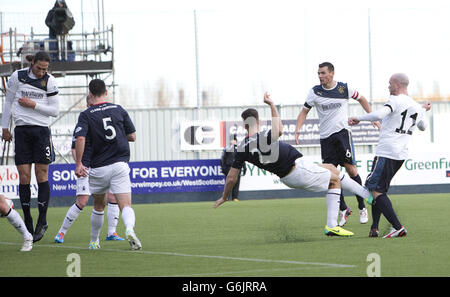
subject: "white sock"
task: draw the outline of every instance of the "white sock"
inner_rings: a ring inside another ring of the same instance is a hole
[[[104,212],[99,212],[93,209],[92,211],[91,218],[91,241],[94,241],[99,242],[99,237],[101,229],[103,224],[104,216]]]
[[[126,228],[126,230],[133,230],[135,225],[135,215],[134,210],[129,206],[127,206],[122,209],[122,218]]]
[[[108,232],[107,236],[109,236],[115,233],[119,218],[120,212],[120,210],[118,204],[112,204],[108,202],[107,216],[108,224]]]
[[[341,189],[329,189],[326,195],[327,213],[327,225],[329,228],[333,228],[337,226],[337,222],[339,211],[340,199]]]
[[[22,235],[23,239],[31,239],[34,237],[29,232],[26,227],[24,222],[18,212],[11,208],[9,213],[6,217],[11,224],[15,227],[18,232]]]
[[[359,184],[348,176],[348,175],[343,172],[340,173],[341,187],[342,189],[347,190],[355,194],[364,198],[368,198],[369,196],[369,191],[361,185]]]
[[[67,212],[61,227],[58,233],[62,233],[61,232],[65,234],[70,227],[77,218],[81,211],[83,211],[75,204],[72,205]]]

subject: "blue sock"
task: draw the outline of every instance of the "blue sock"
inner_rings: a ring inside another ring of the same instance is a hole
[[[392,204],[390,200],[387,195],[387,194],[384,193],[380,195],[375,199],[376,204],[372,207],[376,207],[386,218],[392,225],[396,230],[399,230],[402,226],[392,206]]]

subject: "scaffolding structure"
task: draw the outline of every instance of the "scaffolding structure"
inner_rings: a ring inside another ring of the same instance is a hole
[[[56,123],[84,101],[88,92],[88,84],[91,79],[98,78],[103,80],[110,91],[110,98],[114,103],[116,86],[114,74],[114,36],[113,25],[102,30],[94,30],[89,33],[78,33],[59,36],[55,39],[49,39],[47,34],[36,34],[32,28],[29,34],[20,33],[15,29],[10,28],[7,32],[0,32],[0,90],[1,104],[4,104],[8,79],[14,71],[30,66],[27,56],[32,55],[41,50],[48,52],[51,58],[50,66],[48,71],[56,78],[71,76],[76,76],[80,78],[84,78],[84,82],[75,85],[71,84],[57,84],[60,91],[59,96],[71,96],[76,98],[72,105],[60,113],[59,117],[53,120],[50,126]],[[10,158],[10,143],[2,143],[2,150],[1,165],[7,165]],[[65,156],[56,150],[57,156],[67,162]],[[56,136],[69,136],[65,134],[52,134]],[[11,120],[10,132],[14,128]]]

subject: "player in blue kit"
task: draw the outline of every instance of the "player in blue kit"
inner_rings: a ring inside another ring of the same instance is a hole
[[[74,134],[76,141],[75,145],[76,155],[76,177],[89,176],[89,185],[94,201],[94,207],[91,219],[91,239],[89,249],[100,249],[99,236],[103,221],[106,202],[106,193],[109,189],[115,196],[122,214],[122,218],[126,228],[126,238],[133,250],[140,250],[142,246],[134,231],[135,221],[135,214],[131,204],[131,183],[129,175],[130,169],[128,163],[130,155],[129,141],[136,141],[136,130],[127,112],[119,105],[106,102],[107,90],[104,82],[99,79],[93,79],[89,84],[89,91],[92,98],[92,106],[80,114]],[[82,161],[86,141],[90,143],[92,148],[90,168],[85,167]]]
[[[57,243],[64,243],[64,238],[67,232],[87,204],[91,194],[89,190],[89,177],[78,177],[76,184],[76,201],[69,209],[66,214],[62,224],[54,240]],[[116,228],[119,218],[120,211],[115,196],[108,192],[107,194],[108,202],[108,209],[107,213],[108,229],[106,240],[113,240],[118,241],[125,240],[116,234]],[[85,142],[85,149],[83,155],[82,162],[86,167],[90,166],[91,149],[89,142]],[[72,154],[75,161],[76,159],[75,144],[76,140],[73,136],[72,143]],[[92,105],[91,96],[86,96],[86,103],[88,108]]]
[[[238,144],[234,162],[227,176],[223,195],[214,204],[215,209],[226,201],[237,179],[238,174],[245,161],[249,162],[280,177],[281,182],[291,188],[303,189],[315,192],[327,191],[326,197],[327,211],[327,223],[324,229],[325,235],[346,236],[352,236],[353,233],[340,227],[337,222],[339,211],[339,204],[341,187],[367,199],[370,194],[368,190],[364,188],[344,173],[340,173],[333,164],[316,164],[302,159],[302,154],[291,145],[278,140],[282,133],[282,124],[275,106],[269,95],[265,93],[263,102],[270,106],[272,118],[272,130],[260,131],[260,123],[258,112],[254,109],[247,109],[241,114],[245,128],[248,132],[248,136]]]

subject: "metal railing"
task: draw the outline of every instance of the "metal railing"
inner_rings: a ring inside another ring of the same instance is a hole
[[[31,55],[40,50],[46,50],[56,60],[88,61],[86,60],[102,61],[102,56],[110,54],[107,60],[113,60],[113,26],[112,26],[103,31],[95,31],[88,33],[74,33],[58,36],[57,39],[50,39],[47,34],[38,34],[34,32],[32,27],[29,35],[18,33],[16,29],[10,28],[8,32],[1,33],[0,48],[0,55],[2,64],[11,63],[15,61],[20,61],[24,64],[27,63],[26,56]]]
[[[8,32],[1,33],[0,38],[0,65],[15,63],[20,63],[20,69],[30,64],[27,56],[33,55],[37,52],[43,50],[49,53],[52,61],[65,61],[69,62],[88,61],[102,62],[103,61],[111,61],[113,66],[114,57],[113,42],[113,25],[102,31],[94,30],[90,33],[74,33],[63,36],[57,36],[57,39],[50,39],[47,34],[36,34],[32,27],[29,35],[17,32],[16,28],[10,28]],[[60,96],[76,96],[77,98],[73,104],[49,125],[52,126],[70,113],[73,108],[80,104],[85,98],[88,85],[78,85],[59,86],[60,89],[80,89],[80,91],[70,91],[67,93],[61,92]],[[7,164],[10,157],[10,147],[9,143],[2,142],[2,149],[1,164]],[[112,87],[114,96],[114,89],[116,85],[114,81],[114,67],[112,66],[111,70],[103,80],[112,80],[112,82],[105,81],[108,87]],[[2,76],[2,82],[0,95],[2,107],[6,94],[6,87],[9,76]],[[56,153],[64,162],[68,162],[66,155],[55,148]],[[87,77],[90,73],[87,70],[84,74],[79,74]],[[11,120],[10,130],[14,128]],[[65,136],[57,134],[53,136]]]

